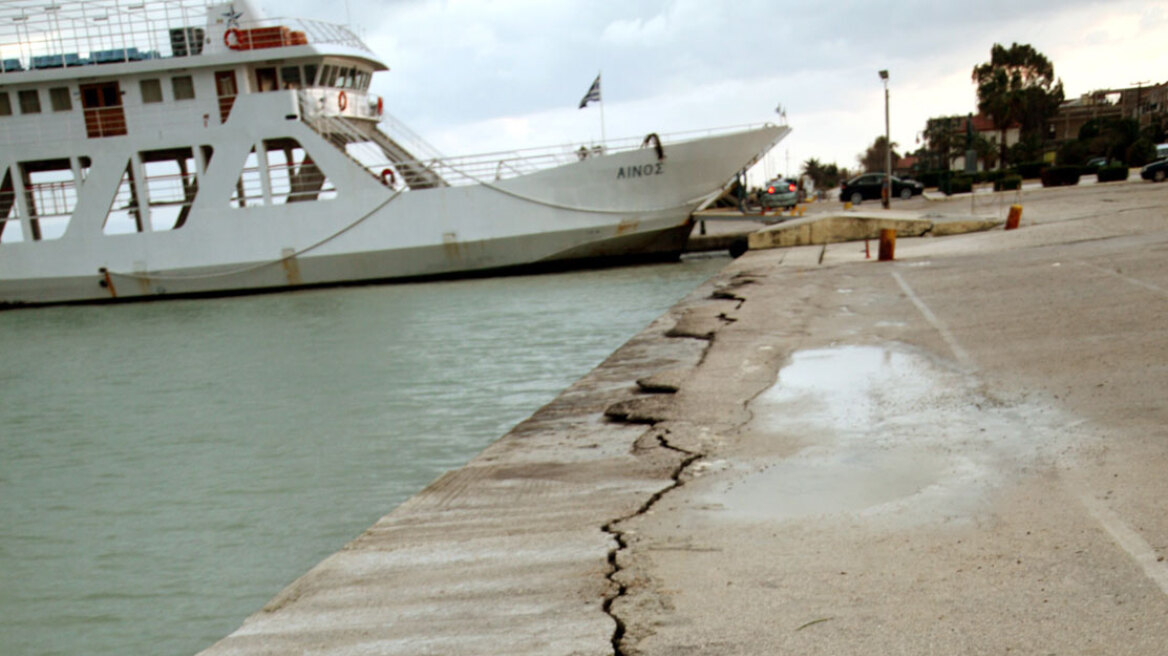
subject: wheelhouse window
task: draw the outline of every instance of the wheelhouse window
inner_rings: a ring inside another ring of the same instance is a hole
[[[297,89],[301,88],[301,75],[300,68],[295,66],[281,68],[280,73],[282,80],[284,89]]]
[[[10,98],[7,92],[0,92],[0,116],[8,116],[12,115],[12,107]]]
[[[143,103],[159,103],[163,101],[163,97],[160,79],[147,79],[140,81],[140,90]]]
[[[70,111],[72,107],[70,92],[67,87],[56,87],[49,90],[50,101],[51,107],[54,112],[65,111]]]
[[[266,92],[278,90],[276,67],[269,68],[262,68],[256,69],[256,87],[258,92]]]
[[[304,66],[304,82],[306,86],[313,86],[316,80],[317,70],[317,65],[313,64],[308,64]]]
[[[39,96],[37,89],[23,90],[18,92],[20,106],[22,114],[26,114],[41,113],[41,108]]]
[[[172,78],[172,89],[175,100],[187,100],[195,98],[195,93],[192,76],[177,76]]]

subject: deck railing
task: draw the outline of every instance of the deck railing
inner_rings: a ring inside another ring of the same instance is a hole
[[[415,158],[406,160],[389,159],[376,141],[349,123],[349,119],[329,111],[306,111],[302,103],[303,118],[323,134],[336,136],[336,144],[376,177],[386,178],[383,174],[387,169],[395,172],[394,179],[399,181],[411,179],[411,172],[426,171],[441,180],[443,184],[456,186],[496,182],[595,157],[652,147],[641,137],[611,140],[602,144],[575,144],[492,152],[468,156],[448,157],[436,154],[436,150],[394,118],[386,114],[377,129],[398,144],[408,149]],[[756,124],[667,134],[659,138],[667,150],[670,144],[706,136],[712,136],[761,127]]]
[[[208,44],[208,0],[153,0],[149,2],[122,0],[7,0],[0,3],[0,76],[29,70],[59,68],[201,55],[206,48],[222,51],[228,44]],[[240,20],[232,25],[245,37],[247,49],[313,44],[337,44],[369,52],[367,47],[349,28],[325,22],[299,18],[273,18],[258,20]],[[289,35],[273,42],[268,34]]]

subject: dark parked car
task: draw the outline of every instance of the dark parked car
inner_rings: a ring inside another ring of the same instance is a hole
[[[863,200],[880,199],[884,178],[884,173],[867,173],[851,179],[841,185],[840,201],[849,201],[857,205]],[[902,179],[892,175],[891,180],[891,192],[893,196],[906,200],[923,192],[924,187],[922,183],[912,180]]]
[[[759,199],[764,208],[790,208],[795,206],[799,200],[797,181],[787,178],[778,178],[767,183],[767,187],[759,195]]]
[[[1158,182],[1163,182],[1168,176],[1168,159],[1162,159],[1148,164],[1142,168],[1140,174],[1143,179]]]

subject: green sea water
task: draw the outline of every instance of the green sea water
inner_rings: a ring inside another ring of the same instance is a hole
[[[586,372],[728,261],[721,258],[694,258],[680,263],[538,276],[321,290],[247,297],[19,310],[0,313],[0,652],[3,656],[193,654],[229,633],[291,581],[448,469],[459,467]]]

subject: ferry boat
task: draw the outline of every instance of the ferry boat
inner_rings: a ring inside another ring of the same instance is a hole
[[[389,70],[349,28],[314,20],[262,17],[247,1],[17,0],[0,2],[0,305],[19,305],[252,292],[356,282],[492,274],[520,269],[574,265],[597,258],[676,258],[692,229],[692,215],[787,134],[789,128],[769,124],[670,140],[653,136],[592,146],[548,148],[445,158],[386,112],[384,99],[368,92],[372,75]]]

